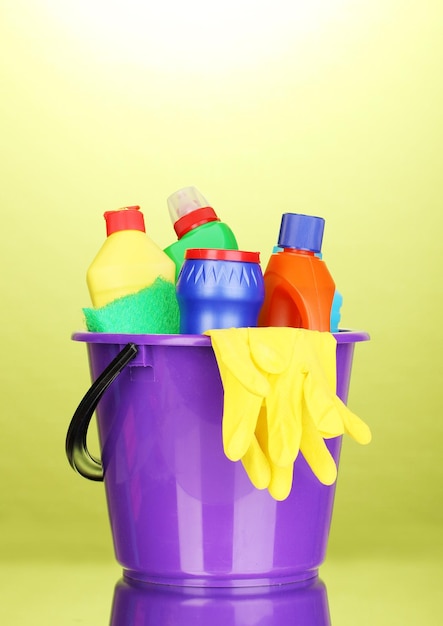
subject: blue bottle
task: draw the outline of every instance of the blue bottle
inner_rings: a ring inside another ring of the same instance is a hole
[[[264,300],[264,281],[259,259],[259,253],[234,250],[201,248],[197,249],[188,249],[185,254],[185,259],[177,281],[176,290],[180,313],[180,334],[201,334],[208,330],[237,327],[252,327],[257,326],[258,315]]]

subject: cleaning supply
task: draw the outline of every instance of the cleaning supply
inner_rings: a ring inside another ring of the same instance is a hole
[[[258,252],[203,248],[188,249],[185,254],[185,260],[176,285],[176,290],[180,313],[180,332],[184,334],[201,334],[208,329],[221,328],[256,326],[259,312],[264,300],[264,282]]]
[[[151,286],[145,288],[133,294],[119,298],[104,306],[96,309],[92,308],[83,308],[87,329],[92,332],[147,334],[151,333],[166,334],[179,334],[179,310],[175,290],[170,282],[158,277]]]
[[[260,489],[268,488],[269,493],[277,500],[284,500],[291,490],[293,465],[300,450],[317,479],[325,485],[333,484],[337,475],[337,468],[324,440],[347,433],[361,444],[369,443],[371,436],[368,426],[348,409],[336,393],[336,339],[331,333],[284,327],[244,328],[216,329],[205,332],[211,339],[224,389],[224,402],[222,430],[224,450],[227,457],[233,461],[241,460],[253,484]]]
[[[88,330],[98,330],[102,332],[125,332],[176,333],[178,329],[178,305],[175,293],[175,266],[171,260],[146,234],[144,218],[139,206],[130,206],[118,210],[105,212],[104,217],[106,222],[107,238],[87,271],[87,283],[93,307],[84,309]]]
[[[196,187],[189,186],[181,189],[170,195],[167,201],[169,212],[178,240],[166,248],[165,252],[174,262],[176,266],[176,280],[184,261],[186,249],[197,248],[238,249],[237,241],[230,227],[220,220],[213,208],[209,206],[207,201]]]
[[[335,283],[324,261],[319,258],[322,242],[325,222],[323,218],[293,213],[285,213],[282,217],[277,247],[282,249],[272,254],[264,274],[265,290],[265,300],[259,316],[259,326],[288,326],[323,331],[330,331],[332,306],[335,290]]]
[[[339,326],[341,318],[341,309],[343,302],[343,297],[341,293],[336,290],[334,296],[331,309],[330,322],[330,331],[334,333],[339,331]],[[277,245],[273,247],[273,253],[281,252],[283,249]],[[320,251],[315,255],[322,260],[322,255]]]
[[[339,326],[341,318],[341,309],[343,302],[343,297],[341,293],[336,290],[334,296],[331,309],[331,314],[330,321],[331,329],[330,327],[331,332],[339,332]]]
[[[336,289],[333,299],[331,308],[330,323],[330,331],[334,333],[339,331],[339,326],[341,318],[341,309],[343,302],[343,297],[341,293]],[[323,258],[320,251],[316,256],[321,259]]]

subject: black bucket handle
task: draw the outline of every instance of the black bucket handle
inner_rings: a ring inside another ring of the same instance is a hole
[[[87,479],[95,481],[104,481],[104,472],[102,462],[91,454],[87,447],[87,432],[93,414],[101,398],[106,390],[117,377],[128,363],[137,355],[138,349],[134,343],[128,343],[110,363],[92,385],[81,401],[72,418],[67,432],[65,449],[68,460],[73,469]]]

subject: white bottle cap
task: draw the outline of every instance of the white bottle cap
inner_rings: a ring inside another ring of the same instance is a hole
[[[198,209],[208,207],[209,205],[207,201],[197,188],[190,186],[178,190],[169,196],[167,200],[168,208],[172,223],[174,223],[184,216]]]

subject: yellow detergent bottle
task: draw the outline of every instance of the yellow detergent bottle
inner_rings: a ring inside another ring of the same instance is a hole
[[[152,285],[159,277],[168,282],[175,284],[175,264],[146,234],[144,218],[139,206],[129,206],[118,210],[105,212],[104,217],[106,221],[107,238],[87,271],[87,283],[92,303],[95,308],[102,307],[119,298],[136,293],[141,290]]]

